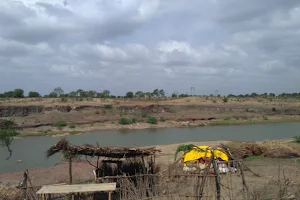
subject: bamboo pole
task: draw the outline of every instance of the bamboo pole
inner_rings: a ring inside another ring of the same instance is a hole
[[[215,160],[214,152],[212,151],[211,150],[212,154],[211,158],[212,160],[212,164],[214,169],[215,177],[216,186],[217,194],[217,198],[215,199],[220,200],[221,198],[221,190],[220,183],[220,179],[218,171]]]

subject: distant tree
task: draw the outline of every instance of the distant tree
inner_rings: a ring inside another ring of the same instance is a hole
[[[60,87],[58,87],[54,89],[53,92],[56,93],[57,97],[59,97],[63,96],[64,92],[64,90]]]
[[[249,97],[250,95],[249,94],[245,94],[244,97]]]
[[[257,97],[259,95],[256,93],[251,93],[250,96],[253,97]]]
[[[38,92],[32,91],[30,91],[28,95],[28,97],[40,97],[41,96]]]
[[[134,96],[133,92],[130,91],[126,93],[126,98],[133,98]]]
[[[97,93],[96,91],[92,90],[91,90],[87,92],[87,96],[92,98],[96,97]]]
[[[110,96],[110,91],[108,90],[104,90],[102,93],[104,98],[109,98]]]
[[[98,98],[104,98],[104,95],[102,91],[101,93],[97,93],[96,96]]]
[[[159,91],[160,90],[156,89],[152,92],[153,96],[159,97],[160,93],[159,95]]]
[[[188,97],[188,94],[180,94],[179,97]]]
[[[231,98],[236,96],[232,94],[230,94],[226,97]]]
[[[13,97],[16,98],[24,98],[24,90],[20,89],[15,89],[13,93]]]
[[[271,97],[275,97],[275,94],[273,93],[269,93],[270,98]]]
[[[175,93],[172,93],[172,97],[177,97],[179,96]]]
[[[162,88],[160,91],[159,89],[159,93],[160,97],[165,97],[165,92]]]
[[[70,97],[77,97],[78,96],[78,92],[76,91],[71,91],[69,94]]]
[[[135,97],[144,97],[145,95],[142,91],[138,91],[135,93]]]
[[[52,92],[47,96],[50,98],[57,98],[58,97],[57,93],[53,92]]]
[[[87,92],[87,91],[82,90],[79,92],[79,96],[83,98],[88,97]]]
[[[8,92],[4,92],[4,97],[9,98],[13,98],[14,96],[14,91],[6,91]]]
[[[0,93],[0,98],[4,98],[5,97],[3,93]]]

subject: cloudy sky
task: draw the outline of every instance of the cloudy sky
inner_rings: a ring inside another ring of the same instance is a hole
[[[169,94],[175,91],[182,93],[189,92],[191,86],[195,87],[197,94],[211,94],[217,89],[222,94],[281,92],[300,92],[300,0],[167,0],[4,0],[0,0],[0,92],[22,87],[26,92],[33,90],[46,94],[59,85],[67,92],[78,89],[109,90],[116,95],[124,95],[126,91],[152,91],[156,88],[162,88]]]

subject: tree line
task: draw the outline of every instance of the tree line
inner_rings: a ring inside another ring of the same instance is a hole
[[[85,98],[137,98],[166,97],[166,92],[162,89],[156,89],[152,92],[147,92],[139,91],[135,92],[129,91],[123,96],[113,96],[109,90],[103,90],[102,92],[98,92],[94,90],[85,90],[79,89],[75,91],[71,91],[70,93],[65,93],[61,87],[57,87],[51,92],[43,96],[38,92],[34,91],[30,91],[26,96],[24,90],[19,88],[14,90],[5,92],[0,94],[0,98],[24,98],[26,97],[33,98],[41,97],[48,98],[69,97],[74,98],[76,97]],[[226,96],[229,98],[233,98],[256,97],[264,97],[268,98],[268,97],[291,98],[300,98],[300,93],[282,93],[277,95],[274,93],[265,93],[261,94],[255,93],[249,94],[242,94],[236,95],[230,94]],[[185,97],[192,96],[187,94],[178,94],[177,92],[173,92],[170,97]],[[210,96],[214,96],[212,93]],[[206,96],[205,94],[201,96]],[[216,95],[219,96],[221,95]]]
[[[41,97],[48,98],[68,97],[93,98],[121,98],[148,97],[165,97],[165,91],[162,89],[156,89],[152,92],[147,92],[139,91],[135,92],[129,91],[123,96],[115,96],[110,94],[112,93],[108,90],[103,90],[102,92],[98,92],[94,90],[85,90],[79,89],[75,91],[71,91],[70,93],[65,93],[63,89],[61,87],[57,87],[51,92],[50,93],[43,96],[38,92],[34,91],[30,91],[27,96],[26,94],[25,96],[24,90],[19,88],[11,91],[3,92],[5,93],[0,93],[0,98],[26,98],[24,97],[35,98]]]

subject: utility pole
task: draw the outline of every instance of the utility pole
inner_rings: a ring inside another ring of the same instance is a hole
[[[195,88],[193,87],[191,87],[191,96],[195,96]]]

